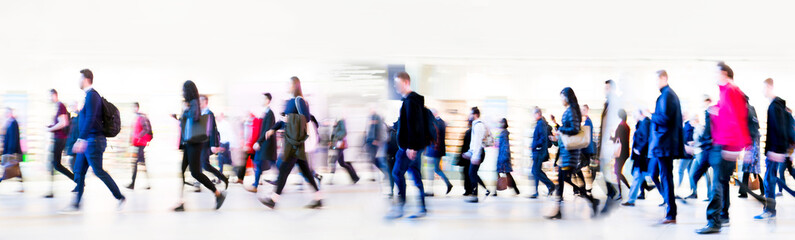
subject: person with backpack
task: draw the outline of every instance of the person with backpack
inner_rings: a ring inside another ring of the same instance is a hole
[[[129,189],[134,189],[138,170],[138,165],[142,165],[141,169],[146,176],[147,180],[147,185],[145,189],[150,189],[149,182],[149,177],[146,166],[145,157],[145,148],[153,138],[153,136],[151,124],[146,114],[139,112],[140,106],[138,102],[134,102],[132,108],[135,115],[135,119],[132,125],[132,129],[130,141],[132,146],[133,146],[137,149],[136,159],[132,164],[132,176],[131,183],[126,187]]]
[[[50,89],[51,102],[55,104],[56,108],[56,113],[52,124],[48,126],[47,131],[53,133],[53,141],[50,166],[51,188],[49,194],[45,195],[45,198],[53,198],[55,176],[54,172],[58,171],[71,180],[74,181],[74,174],[61,163],[62,157],[66,144],[70,129],[69,127],[71,123],[69,117],[69,113],[63,103],[59,101],[58,92],[54,89]]]
[[[411,174],[419,195],[419,211],[408,218],[421,218],[427,216],[427,208],[425,200],[425,193],[421,173],[421,158],[422,152],[430,143],[432,137],[428,127],[432,120],[427,113],[424,97],[415,92],[411,88],[411,80],[409,74],[405,72],[399,72],[394,78],[394,84],[398,94],[402,95],[402,103],[398,120],[394,123],[392,128],[396,130],[397,141],[399,148],[395,156],[395,164],[392,173],[398,187],[398,198],[396,203],[386,218],[391,219],[401,218],[404,213],[404,208],[406,201],[406,179],[405,175],[407,171]]]
[[[487,125],[480,119],[481,113],[478,107],[472,107],[469,118],[472,122],[472,129],[470,145],[469,151],[462,156],[469,159],[471,164],[469,169],[468,176],[473,184],[471,184],[472,189],[471,191],[472,195],[464,201],[474,203],[478,203],[478,185],[473,183],[476,183],[482,181],[479,176],[478,173],[480,166],[485,155],[485,150],[486,144],[490,141],[494,141],[488,139],[491,137]]]
[[[199,99],[200,97],[198,89],[193,81],[188,80],[183,84],[182,91],[184,101],[187,105],[180,118],[180,147],[183,151],[183,160],[181,165],[182,173],[182,182],[185,183],[184,174],[184,170],[187,169],[191,172],[191,176],[211,191],[215,197],[215,210],[218,210],[223,204],[227,195],[226,191],[219,190],[202,171],[202,150],[209,140],[209,136],[208,132],[210,129],[208,116],[201,114]],[[184,191],[180,191],[180,202],[174,211],[181,212],[185,210],[182,195]]]
[[[746,186],[749,186],[751,176],[755,177],[759,183],[760,194],[764,195],[765,191],[765,185],[760,175],[761,168],[760,163],[760,157],[761,153],[760,151],[761,137],[759,120],[755,108],[747,101],[748,111],[748,124],[749,134],[752,140],[752,144],[744,149],[744,157],[741,169],[742,174],[741,183]],[[741,187],[740,189],[738,198],[748,198],[748,193],[745,188]],[[747,95],[745,99],[748,99]]]
[[[207,122],[208,126],[208,134],[209,140],[203,146],[201,154],[201,163],[204,170],[211,173],[221,182],[225,183],[225,189],[228,188],[229,182],[228,178],[224,175],[209,162],[210,156],[217,153],[226,150],[221,148],[220,147],[220,134],[218,131],[216,119],[215,115],[209,108],[207,95],[200,95],[199,99],[200,103],[201,115],[206,115],[208,120]]]
[[[552,131],[552,127],[548,125],[542,114],[542,110],[536,106],[533,110],[534,118],[535,116],[536,124],[533,133],[532,144],[531,142],[532,159],[533,161],[531,169],[531,175],[536,179],[534,186],[535,193],[529,197],[533,199],[538,197],[538,185],[540,181],[542,183],[547,187],[548,191],[547,195],[550,196],[555,192],[555,185],[542,170],[542,164],[549,160],[549,153],[548,149],[553,145],[549,138]]]
[[[446,154],[446,146],[445,142],[446,134],[446,122],[441,118],[436,110],[432,109],[431,111],[434,117],[433,122],[433,127],[434,140],[426,151],[426,156],[434,167],[434,173],[440,177],[445,183],[447,188],[445,194],[449,194],[453,187],[441,167],[441,160]],[[433,188],[433,176],[431,176],[431,184],[429,188],[430,192],[425,195],[434,197]]]
[[[278,122],[265,133],[267,138],[272,138],[275,132],[283,129],[282,162],[278,167],[279,171],[275,190],[269,197],[261,198],[260,202],[269,208],[273,209],[279,201],[288,177],[295,165],[298,165],[300,171],[306,182],[310,184],[315,191],[314,200],[307,205],[306,208],[315,209],[323,207],[322,200],[319,188],[313,177],[314,176],[305,149],[305,142],[308,138],[308,124],[312,116],[310,112],[309,106],[303,97],[300,79],[294,76],[289,79],[291,80],[289,92],[293,97],[285,102],[284,120]]]
[[[85,178],[89,165],[93,170],[94,174],[104,183],[118,201],[118,207],[120,210],[127,199],[122,195],[116,183],[112,178],[103,168],[103,154],[107,145],[106,136],[112,137],[117,134],[120,127],[118,122],[114,121],[119,119],[118,109],[114,106],[103,99],[97,91],[93,88],[93,72],[87,68],[80,71],[80,87],[86,94],[83,108],[80,113],[79,124],[79,128],[80,134],[72,149],[77,155],[74,172],[77,185],[77,193],[74,201],[61,213],[75,213],[79,211],[85,185]],[[105,131],[110,129],[112,132]],[[108,112],[112,110],[116,111]]]

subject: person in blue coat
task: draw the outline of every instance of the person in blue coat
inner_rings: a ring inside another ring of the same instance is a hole
[[[509,140],[509,135],[507,119],[502,118],[500,122],[502,129],[498,138],[498,145],[499,149],[496,170],[499,179],[499,174],[505,174],[508,180],[509,187],[512,187],[518,196],[521,193],[516,185],[515,181],[511,174],[512,170],[510,143]],[[495,194],[492,196],[497,196],[497,190],[495,190]]]
[[[5,118],[7,119],[5,124],[6,128],[3,138],[2,160],[2,167],[5,169],[3,174],[0,178],[0,181],[11,178],[18,177],[21,182],[22,176],[21,171],[19,171],[19,163],[22,153],[20,141],[20,134],[18,122],[13,115],[13,110],[10,108],[6,108]]]
[[[650,133],[651,119],[645,116],[643,110],[638,110],[636,118],[640,119],[636,124],[633,140],[631,157],[633,161],[633,182],[630,189],[629,196],[626,202],[622,203],[623,206],[634,206],[636,201],[643,192],[646,178],[650,173],[648,165],[649,165],[648,150],[650,138]],[[660,185],[656,178],[651,177],[657,187]]]
[[[536,180],[534,185],[535,193],[529,197],[532,198],[538,198],[538,183],[540,182],[546,185],[548,189],[548,195],[552,195],[555,189],[555,185],[542,170],[542,163],[549,160],[549,154],[548,149],[552,144],[549,138],[549,134],[551,133],[551,128],[543,117],[541,109],[539,107],[535,107],[533,111],[536,121],[536,126],[533,133],[533,137],[531,145],[532,157],[533,162],[531,169],[531,173]]]
[[[662,191],[665,202],[667,205],[665,218],[659,223],[664,224],[676,224],[677,209],[675,201],[673,174],[673,159],[683,158],[685,153],[683,140],[684,136],[681,106],[678,96],[668,84],[668,76],[666,70],[660,70],[657,72],[658,78],[658,85],[661,93],[656,102],[655,110],[651,118],[651,140],[649,149],[650,158],[656,159],[659,167]]]

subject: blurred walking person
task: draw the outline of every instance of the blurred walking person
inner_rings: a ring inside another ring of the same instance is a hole
[[[426,156],[434,167],[434,173],[442,179],[447,186],[445,194],[449,194],[452,189],[452,185],[443,171],[441,167],[441,160],[446,154],[446,145],[445,141],[446,137],[446,123],[441,118],[436,110],[432,109],[431,111],[435,118],[433,124],[435,132],[431,133],[435,135],[434,139],[428,147],[426,151]],[[432,174],[431,179],[431,184],[429,188],[430,192],[426,193],[426,196],[434,196],[433,191],[433,182],[434,178]]]
[[[614,135],[612,139],[615,143],[619,145],[619,153],[615,157],[614,169],[614,173],[617,178],[618,196],[615,200],[622,200],[622,190],[621,183],[624,183],[627,188],[630,188],[629,182],[626,178],[623,173],[623,167],[630,155],[629,140],[630,133],[630,129],[627,123],[627,112],[623,109],[619,109],[618,114],[620,121],[618,126],[615,131]]]
[[[490,141],[490,133],[488,128],[485,123],[481,120],[481,112],[477,107],[473,107],[470,112],[469,120],[472,121],[470,146],[468,151],[464,153],[464,157],[470,159],[470,167],[468,172],[468,176],[470,179],[472,189],[471,190],[472,195],[464,201],[472,203],[476,203],[479,201],[478,196],[478,184],[474,184],[482,181],[478,174],[482,162],[485,157],[485,144]],[[484,185],[483,187],[486,191],[486,196],[489,196],[489,189]]]
[[[549,138],[552,131],[551,126],[548,125],[542,114],[542,110],[537,106],[532,110],[536,121],[536,125],[533,132],[533,137],[531,145],[532,157],[531,175],[535,178],[534,188],[534,194],[529,197],[532,198],[537,198],[539,194],[538,191],[538,186],[539,182],[543,183],[547,187],[549,197],[553,194],[555,189],[555,185],[542,170],[542,164],[549,160],[549,155],[548,148],[552,146],[552,142]]]
[[[508,183],[508,187],[512,187],[517,195],[519,195],[520,191],[517,186],[515,180],[510,173],[513,171],[511,160],[511,155],[508,126],[507,119],[503,118],[500,121],[500,126],[501,130],[497,143],[499,151],[498,154],[496,170],[497,175],[497,179],[500,179],[500,174],[504,174],[506,176]],[[497,196],[497,191],[500,189],[495,189],[494,196]]]
[[[712,122],[709,110],[712,104],[712,100],[708,95],[704,95],[703,99],[704,107],[704,117],[703,122],[697,125],[694,131],[694,139],[696,140],[694,144],[693,151],[695,155],[695,159],[691,166],[690,175],[690,182],[691,194],[684,199],[697,199],[697,184],[701,177],[706,177],[706,181],[708,192],[708,196],[712,196],[713,189],[712,186],[713,181],[711,175],[708,171],[710,167],[710,160],[714,157],[719,157],[720,151],[714,151],[711,129]]]
[[[776,200],[775,187],[778,182],[778,178],[782,178],[785,176],[778,176],[784,163],[788,151],[795,142],[795,131],[791,115],[786,111],[786,101],[776,96],[774,90],[774,83],[773,79],[769,78],[764,81],[764,95],[770,102],[767,112],[767,125],[765,153],[767,157],[766,162],[765,182],[766,186],[764,192],[765,200],[762,214],[753,218],[759,220],[774,219],[776,216]]]
[[[657,72],[657,85],[661,92],[656,102],[655,110],[651,117],[651,139],[649,145],[649,157],[655,159],[660,175],[660,189],[666,204],[666,214],[660,224],[676,224],[677,208],[675,200],[675,188],[673,177],[673,160],[684,157],[684,143],[682,142],[684,138],[681,105],[678,97],[668,83],[668,74],[664,69]]]
[[[201,160],[202,168],[216,176],[217,180],[225,184],[225,189],[228,188],[229,181],[227,177],[220,172],[220,171],[210,164],[210,156],[225,150],[220,147],[220,135],[218,131],[215,114],[208,108],[208,95],[200,95],[199,99],[200,103],[201,115],[207,115],[208,133],[209,141],[204,143],[201,154]]]
[[[356,184],[360,179],[358,175],[350,162],[346,162],[344,154],[345,150],[348,148],[347,137],[347,130],[345,120],[341,117],[334,125],[331,137],[331,141],[329,144],[330,149],[336,151],[336,157],[333,157],[329,165],[331,169],[332,180],[329,182],[333,182],[333,178],[336,168],[336,163],[343,167],[348,173],[353,183]]]
[[[3,174],[0,178],[0,182],[14,178],[20,178],[20,183],[24,182],[19,164],[21,162],[22,152],[20,141],[20,134],[19,125],[14,115],[12,107],[6,107],[4,118],[7,120],[3,123],[5,128],[2,145],[3,144],[2,156],[0,158],[0,164],[3,168]],[[24,192],[24,185],[21,184],[20,192]]]
[[[633,135],[632,153],[631,155],[633,162],[632,170],[633,182],[630,187],[629,194],[626,202],[622,203],[623,206],[635,206],[635,202],[637,199],[645,199],[645,194],[643,193],[646,183],[645,184],[646,178],[650,173],[649,168],[649,145],[651,138],[651,121],[649,117],[645,116],[643,111],[639,109],[634,118],[639,119],[635,126],[635,131]],[[659,182],[655,182],[656,187],[660,185]],[[644,196],[643,198],[639,196]]]
[[[126,187],[129,189],[134,189],[138,170],[138,165],[142,166],[141,170],[146,174],[148,186],[144,189],[150,189],[149,182],[149,176],[147,170],[145,158],[145,148],[153,138],[153,134],[151,124],[147,115],[140,112],[140,106],[138,102],[134,102],[133,105],[133,111],[136,116],[132,126],[131,141],[131,145],[137,149],[136,160],[132,164],[132,178],[131,183]]]
[[[254,180],[251,186],[247,186],[246,189],[251,192],[256,192],[259,185],[261,176],[263,172],[271,168],[271,165],[274,164],[277,158],[277,140],[274,138],[268,138],[266,132],[272,128],[276,124],[275,115],[270,106],[272,96],[269,92],[263,94],[264,99],[263,103],[265,108],[260,127],[259,137],[252,147],[256,152],[253,159],[253,163],[255,168],[254,175]]]
[[[52,137],[51,157],[49,166],[51,186],[49,194],[45,195],[45,198],[54,198],[54,183],[55,171],[59,172],[74,182],[74,174],[62,164],[62,158],[66,145],[71,123],[69,113],[63,103],[59,101],[58,92],[54,89],[50,89],[50,96],[51,102],[55,104],[56,109],[56,113],[52,124],[47,127],[47,131],[52,133]]]

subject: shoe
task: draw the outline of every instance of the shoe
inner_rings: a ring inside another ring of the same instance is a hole
[[[466,196],[464,197],[468,196],[471,196],[473,194],[469,192],[465,192],[462,196]]]
[[[678,222],[674,219],[664,219],[659,223],[663,225],[671,224],[675,224]]]
[[[730,225],[730,219],[726,218],[722,218],[720,219],[721,227],[729,227]]]
[[[150,190],[151,188],[151,186],[148,186],[144,189],[146,190]]]
[[[49,194],[44,196],[44,198],[54,198],[54,194],[52,193]]]
[[[643,195],[638,196],[638,198],[636,199],[641,200],[645,200],[645,194]]]
[[[622,200],[622,195],[618,195],[618,197],[613,200],[618,201]]]
[[[60,214],[71,215],[80,213],[80,211],[79,207],[76,206],[72,204],[72,205],[69,206],[57,212]]]
[[[761,214],[754,217],[755,220],[772,220],[776,218],[776,214],[774,214],[766,211]]]
[[[360,180],[360,178],[355,178],[357,179],[353,179],[353,183],[351,184],[355,184],[359,182]]]
[[[185,210],[183,202],[182,204],[181,202],[178,206],[173,209],[173,211],[178,212],[184,212]]]
[[[78,190],[76,186],[75,188],[72,189],[74,190],[70,191],[74,193],[78,192]]]
[[[545,216],[545,218],[551,220],[555,220],[562,219],[562,216],[560,211],[558,210],[556,214],[554,215],[549,216]]]
[[[448,184],[447,187],[446,195],[447,193],[448,195],[451,191],[453,187],[453,186],[452,184]]]
[[[315,174],[314,176],[317,181],[318,185],[320,185],[321,180],[322,182],[323,176],[319,174]]]
[[[434,193],[425,193],[424,195],[427,197],[434,197]]]
[[[385,219],[390,220],[398,219],[399,218],[403,217],[403,210],[401,209],[396,209],[398,208],[391,210],[385,217]]]
[[[703,228],[699,229],[698,228],[695,232],[698,234],[713,234],[718,233],[720,232],[720,228],[709,225],[708,225]]]
[[[309,209],[318,209],[322,207],[323,205],[321,200],[313,200],[311,203],[306,206],[305,207]]]
[[[675,199],[680,200],[684,199],[683,198],[677,195],[676,197],[675,195]]]
[[[216,196],[216,203],[215,210],[221,209],[220,208],[223,204],[226,198],[227,194],[227,192],[225,191],[223,191],[219,194],[221,195]]]
[[[498,194],[496,190],[495,191],[492,195],[492,197],[497,197]]]
[[[697,194],[693,193],[695,194],[692,194],[684,198],[685,199],[695,199],[699,198],[697,196]]]
[[[231,183],[239,184],[243,184],[243,180],[242,179],[238,179],[234,181]]]
[[[473,203],[477,203],[479,202],[478,197],[474,196],[470,197],[466,199],[465,198],[465,202]]]
[[[252,185],[248,185],[244,187],[245,190],[249,192],[256,193],[258,191],[257,187],[251,186]]]
[[[134,190],[134,185],[132,184],[130,184],[125,187],[131,190]]]
[[[197,188],[193,191],[197,193],[200,192],[201,192],[201,188]]]
[[[606,200],[605,205],[602,210],[601,213],[602,214],[606,214],[610,212],[619,202],[620,201],[615,201],[611,200],[607,199],[609,200]]]
[[[555,189],[553,186],[552,188],[548,188],[547,198],[548,197],[549,197],[553,195],[555,191]]]
[[[664,202],[662,203],[657,206],[662,207],[666,206],[666,203]]]
[[[228,178],[222,179],[223,183],[224,181],[225,186],[225,190],[228,189],[229,185],[229,181]]]
[[[264,198],[260,199],[260,201],[261,203],[269,208],[274,209],[276,204],[271,198]]]
[[[119,211],[123,210],[123,208],[126,202],[126,198],[124,197],[120,198],[122,199],[118,199],[117,210],[118,211]]]
[[[422,210],[408,217],[410,219],[415,219],[422,218],[426,216],[427,216],[427,210]]]
[[[748,198],[748,195],[746,194],[741,194],[737,197],[740,198]]]
[[[777,197],[782,197],[783,195],[783,193],[781,192],[777,193],[776,194]]]
[[[538,198],[538,194],[534,194],[528,197],[531,199],[535,199]]]
[[[265,182],[272,185],[276,185],[276,182],[271,180],[264,180],[264,182]]]
[[[625,202],[620,204],[622,205],[620,206],[634,207],[635,205],[635,203]]]
[[[486,190],[485,196],[489,196],[491,193],[489,190]]]

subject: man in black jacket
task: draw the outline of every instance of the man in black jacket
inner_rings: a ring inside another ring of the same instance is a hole
[[[648,153],[650,137],[650,132],[651,120],[646,116],[644,114],[643,110],[638,110],[635,118],[640,119],[636,124],[633,140],[631,157],[633,161],[633,182],[631,186],[628,198],[626,202],[621,204],[624,206],[634,206],[637,199],[644,189],[645,180],[647,175],[650,175]],[[656,178],[652,177],[656,187],[660,185]]]
[[[208,96],[204,95],[200,95],[200,101],[201,115],[208,115],[208,124],[211,124],[209,135],[208,133],[209,139],[204,145],[201,154],[201,164],[203,169],[213,174],[220,180],[225,183],[225,187],[228,188],[228,178],[225,176],[217,169],[209,163],[210,156],[224,150],[220,148],[220,135],[217,129],[217,126],[214,114],[208,107]]]
[[[272,110],[269,106],[273,96],[269,93],[264,93],[265,101],[264,99],[265,113],[262,119],[261,124],[259,137],[252,147],[256,152],[254,159],[255,169],[253,186],[245,189],[251,192],[256,192],[260,181],[260,176],[263,171],[270,169],[271,163],[277,160],[277,143],[275,138],[266,138],[266,132],[272,128],[276,122],[275,120],[275,116]]]
[[[395,88],[402,97],[402,104],[398,121],[393,126],[397,131],[397,140],[399,149],[395,157],[396,161],[392,173],[398,187],[398,200],[397,204],[387,216],[388,219],[395,219],[403,216],[403,209],[406,199],[406,183],[405,174],[407,171],[411,174],[418,191],[420,203],[420,211],[408,218],[419,218],[423,217],[427,214],[427,210],[425,202],[425,193],[422,181],[421,172],[421,162],[420,157],[422,152],[429,144],[426,114],[424,106],[424,97],[411,90],[411,81],[409,75],[405,72],[399,72],[394,79]]]
[[[793,129],[790,115],[786,109],[786,101],[774,95],[773,86],[773,79],[769,78],[764,81],[765,97],[771,102],[768,108],[767,128],[765,148],[765,153],[767,157],[765,178],[764,183],[768,185],[765,188],[765,199],[763,213],[753,218],[760,220],[771,219],[776,217],[775,187],[778,179],[778,173],[783,165],[787,151],[793,143]]]
[[[661,222],[661,224],[676,224],[677,207],[675,200],[673,174],[673,159],[683,158],[684,154],[684,143],[682,142],[684,138],[681,107],[680,102],[678,97],[668,84],[668,76],[665,70],[657,71],[658,83],[661,93],[656,102],[655,110],[651,118],[651,139],[649,147],[649,157],[657,160],[660,173],[661,192],[667,205],[666,216]]]

